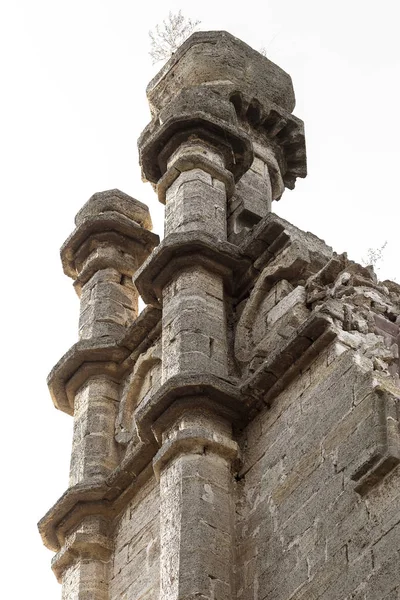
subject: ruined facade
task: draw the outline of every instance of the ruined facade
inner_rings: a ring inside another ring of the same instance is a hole
[[[150,84],[147,93],[153,118],[138,142],[143,176],[152,183],[166,208],[164,241],[152,232],[148,207],[117,190],[95,194],[75,217],[76,228],[61,249],[64,272],[72,278],[81,302],[79,340],[50,372],[49,387],[55,407],[74,416],[70,487],[38,524],[44,542],[55,554],[51,566],[62,587],[62,600],[356,600],[400,599],[400,474],[399,385],[400,287],[390,281],[379,283],[371,268],[365,268],[336,253],[316,236],[299,230],[271,212],[271,204],[307,172],[303,123],[292,114],[295,103],[291,77],[267,59],[224,31],[192,34]],[[138,314],[139,294],[147,306]]]

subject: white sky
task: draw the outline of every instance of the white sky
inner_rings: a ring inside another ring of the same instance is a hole
[[[202,20],[201,29],[225,29],[258,49],[265,46],[269,57],[292,75],[297,99],[295,114],[305,120],[309,174],[306,180],[299,180],[295,192],[287,192],[273,210],[302,228],[319,235],[340,252],[347,250],[351,258],[361,260],[369,248],[388,243],[380,276],[400,280],[398,218],[400,139],[399,9],[397,0],[265,0],[251,3],[219,2],[139,2],[118,0],[3,0],[0,7],[1,86],[0,152],[3,229],[1,237],[2,276],[3,354],[2,517],[2,596],[9,598],[38,598],[48,600],[60,597],[61,590],[50,570],[51,553],[42,546],[35,524],[66,489],[73,419],[54,409],[44,381],[49,370],[77,339],[78,300],[69,281],[62,273],[58,249],[72,230],[74,215],[92,193],[116,187],[149,204],[157,233],[162,230],[162,211],[149,184],[141,183],[135,140],[150,119],[144,92],[147,83],[158,68],[151,67],[147,32],[171,10]]]

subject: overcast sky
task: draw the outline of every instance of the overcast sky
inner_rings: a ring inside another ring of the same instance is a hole
[[[399,12],[397,0],[266,0],[251,3],[204,1],[198,2],[137,2],[129,0],[2,0],[0,11],[1,78],[0,153],[3,226],[1,235],[3,360],[2,479],[2,550],[7,562],[2,561],[2,596],[11,599],[30,598],[59,599],[61,590],[50,570],[51,553],[43,547],[35,525],[67,487],[73,419],[54,409],[45,382],[48,371],[77,339],[78,301],[70,281],[62,273],[58,249],[72,230],[74,215],[92,193],[116,187],[149,204],[157,234],[162,232],[162,210],[149,184],[141,182],[135,141],[149,120],[144,87],[158,69],[150,63],[148,33],[171,9],[201,20],[201,29],[226,29],[257,49],[265,47],[269,58],[292,75],[297,99],[295,114],[305,121],[309,176],[298,182],[295,192],[287,191],[273,210],[303,229],[312,231],[340,252],[347,250],[350,257],[360,261],[370,247],[378,248],[387,242],[380,277],[400,280],[399,201],[400,124],[399,45]]]

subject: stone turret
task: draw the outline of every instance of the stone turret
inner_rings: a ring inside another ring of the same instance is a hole
[[[400,595],[400,576],[394,568],[400,539],[398,493],[400,453],[399,400],[400,287],[392,282],[379,283],[373,271],[337,254],[316,236],[301,231],[271,212],[271,204],[307,172],[303,123],[292,114],[295,103],[291,76],[226,31],[193,33],[152,81],[147,90],[152,119],[138,142],[143,177],[152,183],[166,208],[164,241],[152,233],[148,207],[117,190],[95,194],[76,216],[76,229],[61,248],[62,262],[81,300],[80,339],[57,364],[48,378],[54,405],[75,417],[69,488],[38,525],[45,544],[56,553],[52,568],[63,587],[63,600],[242,600],[299,600],[307,598],[386,600]],[[147,307],[138,315],[138,294]]]
[[[193,153],[192,140],[197,138],[212,147],[220,157],[219,161],[210,159],[206,153],[197,152],[197,162],[203,157],[202,168],[224,183],[228,199],[228,231],[231,237],[244,227],[254,225],[271,210],[271,202],[280,198],[285,187],[293,188],[297,177],[306,177],[306,163],[304,130],[302,121],[291,114],[296,103],[290,76],[265,57],[226,32],[200,32],[192,35],[178,50],[148,86],[147,93],[153,118],[139,140],[141,163],[145,177],[157,186],[158,196],[161,202],[166,202],[166,191],[180,172],[192,169]]]

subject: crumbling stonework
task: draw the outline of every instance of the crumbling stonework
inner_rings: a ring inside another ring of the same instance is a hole
[[[400,287],[392,282],[378,282],[374,272],[336,253],[315,235],[301,231],[271,212],[271,204],[307,172],[303,123],[291,114],[295,103],[291,78],[269,60],[224,31],[192,34],[147,88],[152,120],[138,141],[143,176],[152,183],[166,208],[164,241],[152,233],[148,207],[117,190],[95,194],[76,216],[76,229],[61,248],[62,262],[81,300],[80,339],[49,373],[49,387],[55,406],[74,417],[70,487],[38,524],[44,542],[55,554],[51,566],[62,586],[62,600],[301,600],[393,600],[400,597],[400,449],[399,404]],[[148,306],[138,315],[138,294]]]

